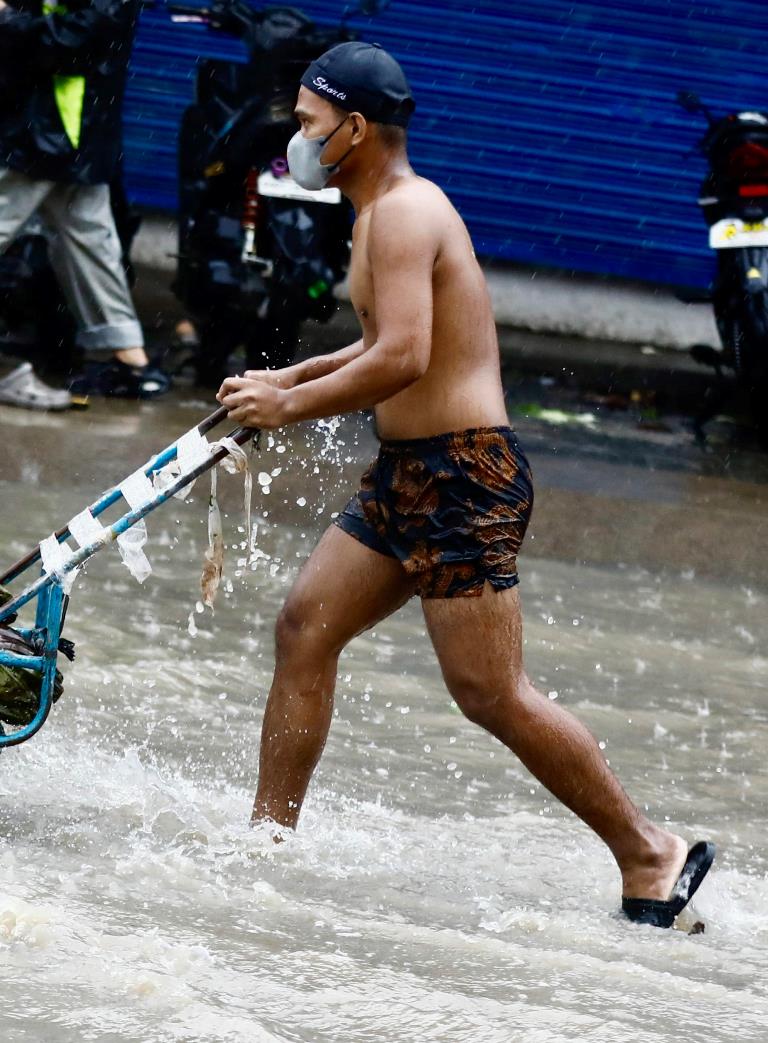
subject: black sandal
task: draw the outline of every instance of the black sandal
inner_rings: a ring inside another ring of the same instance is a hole
[[[668,900],[661,900],[637,898],[622,898],[622,910],[625,916],[634,922],[665,928],[670,928],[679,914],[685,907],[698,889],[712,865],[715,855],[715,845],[710,842],[700,841],[690,849],[684,866]]]
[[[158,367],[148,364],[144,366],[132,366],[118,360],[112,360],[108,362],[87,364],[85,372],[71,381],[70,390],[73,395],[80,396],[96,395],[134,399],[149,399],[161,396],[171,389],[171,377]]]

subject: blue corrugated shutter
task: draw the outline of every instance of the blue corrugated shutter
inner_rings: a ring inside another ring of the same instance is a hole
[[[621,0],[502,2],[498,0],[395,0],[378,18],[353,21],[363,38],[380,42],[404,64],[419,104],[410,135],[414,167],[446,190],[467,221],[478,253],[508,260],[677,284],[706,284],[713,266],[695,199],[705,164],[692,150],[703,128],[674,103],[680,88],[695,89],[718,112],[768,108],[766,49],[768,9],[764,0]],[[192,95],[196,55],[243,56],[242,45],[197,27],[172,25],[162,7],[143,13],[126,104],[127,173],[130,193],[140,203],[172,209],[175,203],[175,139],[181,111]],[[308,0],[298,6],[321,24],[336,24],[347,0]]]

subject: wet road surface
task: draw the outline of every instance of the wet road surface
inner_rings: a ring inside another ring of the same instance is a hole
[[[533,464],[538,492],[534,520],[520,561],[528,669],[536,682],[590,725],[635,801],[692,840],[705,835],[719,844],[719,860],[678,930],[663,933],[618,919],[618,878],[605,849],[500,746],[458,715],[445,693],[416,601],[353,643],[342,659],[333,728],[296,837],[278,847],[247,825],[255,779],[260,720],[271,673],[273,621],[294,575],[375,450],[370,426],[358,418],[319,428],[309,425],[265,439],[252,469],[272,479],[254,492],[257,562],[245,569],[241,478],[220,475],[228,575],[214,614],[198,612],[199,576],[205,543],[207,480],[199,482],[189,503],[172,502],[148,518],[153,576],[139,587],[111,549],[100,554],[77,581],[66,629],[80,649],[53,717],[36,739],[0,755],[0,1028],[7,1043],[98,1041],[498,1041],[502,1043],[673,1043],[683,1038],[765,1043],[768,1018],[768,858],[766,744],[768,737],[768,564],[768,471],[764,455],[733,446],[704,455],[674,418],[665,430],[640,429],[636,415],[538,393],[535,385],[510,378],[510,413]],[[7,564],[211,410],[211,399],[183,388],[165,403],[99,403],[79,415],[45,416],[2,409],[0,544]],[[687,935],[694,918],[706,922],[705,934]]]

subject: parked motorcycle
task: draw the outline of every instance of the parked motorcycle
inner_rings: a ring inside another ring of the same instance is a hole
[[[697,434],[703,438],[703,425],[715,415],[730,394],[731,389],[721,373],[724,366],[734,372],[737,386],[746,392],[754,417],[763,435],[768,434],[768,112],[745,111],[717,118],[693,92],[679,92],[677,101],[690,113],[704,115],[709,127],[698,146],[708,161],[709,168],[702,185],[698,201],[709,228],[709,245],[716,252],[717,266],[711,292],[694,298],[712,303],[723,350],[719,352],[708,345],[693,345],[690,353],[699,362],[713,366],[720,377],[720,386],[695,420]]]
[[[200,340],[196,362],[198,383],[216,387],[226,374],[227,358],[236,347],[244,346],[247,366],[278,368],[289,364],[296,351],[302,320],[327,321],[335,310],[334,286],[343,278],[348,263],[351,216],[338,188],[309,193],[290,179],[286,158],[287,144],[297,127],[293,114],[300,76],[308,64],[331,46],[355,37],[343,24],[334,31],[320,29],[300,11],[291,7],[252,8],[242,0],[219,0],[209,9],[168,4],[174,22],[195,22],[241,38],[248,49],[249,61],[203,60],[197,68],[195,100],[184,113],[179,138],[179,252],[174,291],[196,323]],[[385,5],[369,1],[353,11],[372,15]]]

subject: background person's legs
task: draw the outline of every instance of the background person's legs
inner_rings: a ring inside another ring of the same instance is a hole
[[[51,182],[35,180],[19,172],[0,166],[0,254],[6,249],[32,215],[38,210],[53,186]],[[0,360],[0,402],[28,408],[57,409],[67,409],[71,403],[70,395],[66,391],[50,388],[37,377],[28,361],[19,364],[18,360]]]
[[[70,307],[78,323],[77,345],[88,351],[105,352],[130,365],[142,366],[147,364],[142,330],[135,311],[122,262],[122,251],[110,205],[108,185],[61,185],[48,194],[40,209],[55,230],[51,251],[51,260]]]
[[[5,249],[40,205],[52,187],[52,182],[36,181],[19,172],[0,166],[0,253]]]
[[[533,687],[522,666],[522,624],[518,588],[495,592],[488,584],[478,598],[424,599],[422,603],[426,622],[447,686],[462,712],[505,744],[557,799],[572,810],[605,841],[616,859],[622,875],[624,895],[667,900],[685,861],[688,846],[681,838],[650,823],[632,803],[609,768],[593,736],[575,717]]]
[[[326,532],[299,575],[282,610],[276,626],[276,665],[262,728],[258,787],[253,812],[253,822],[267,820],[295,828],[311,776],[325,745],[331,719],[338,658],[342,649],[352,638],[399,608],[413,594],[413,584],[398,561],[370,549],[333,525]]]
[[[78,324],[77,344],[87,352],[101,357],[98,362],[87,364],[85,373],[74,380],[71,386],[76,392],[144,398],[155,397],[170,389],[170,379],[161,369],[150,365],[144,347],[142,330],[135,311],[123,263],[122,248],[116,228],[107,185],[62,185],[48,195],[41,209],[56,232],[51,249],[51,259],[71,310]]]

